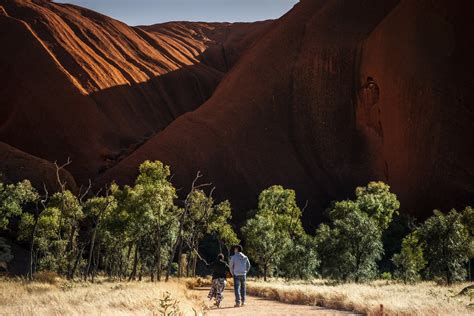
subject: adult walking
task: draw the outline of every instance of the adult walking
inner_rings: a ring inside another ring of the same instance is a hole
[[[230,263],[230,270],[233,276],[234,280],[235,306],[236,307],[245,306],[246,290],[246,276],[251,266],[249,260],[247,256],[243,254],[241,245],[236,245],[238,246],[234,246],[234,254],[231,258]]]

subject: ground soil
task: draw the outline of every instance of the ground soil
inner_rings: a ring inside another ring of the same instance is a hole
[[[220,308],[217,310],[207,298],[210,287],[194,288],[193,293],[204,300],[207,306],[210,306],[209,315],[250,315],[254,316],[261,315],[282,316],[311,315],[355,315],[349,312],[327,309],[316,306],[308,306],[287,304],[272,300],[252,296],[248,296],[246,302],[246,306],[237,308],[234,307],[234,296],[233,291],[230,287],[225,290],[225,296]]]

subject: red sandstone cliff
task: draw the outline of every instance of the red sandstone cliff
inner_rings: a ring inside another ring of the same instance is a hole
[[[118,180],[127,183],[135,176],[138,164],[145,159],[159,159],[173,166],[179,185],[186,185],[198,169],[216,184],[222,194],[231,198],[238,209],[237,219],[241,219],[245,210],[254,205],[258,192],[267,186],[277,183],[296,189],[301,200],[310,199],[308,218],[318,221],[321,217],[321,212],[332,199],[348,197],[355,187],[371,180],[382,180],[390,184],[401,200],[404,210],[416,215],[427,215],[436,207],[459,207],[471,202],[474,195],[474,179],[473,84],[472,37],[468,34],[473,28],[474,20],[461,2],[443,1],[307,1],[300,2],[290,13],[274,23],[262,39],[243,56],[207,102],[197,110],[182,116],[103,176],[100,181]]]
[[[268,23],[244,24],[214,23],[172,23],[147,27],[133,27],[84,8],[38,0],[2,0],[0,18],[2,50],[0,56],[0,97],[2,104],[0,111],[0,140],[41,158],[64,161],[70,156],[73,162],[69,169],[79,182],[83,182],[113,165],[132,151],[146,139],[162,129],[183,113],[193,110],[209,98],[226,71],[235,63],[236,56],[252,43],[254,37]]]
[[[158,159],[172,166],[177,186],[187,187],[198,169],[217,186],[222,198],[229,198],[236,207],[236,220],[242,220],[247,209],[254,207],[257,195],[263,188],[276,183],[296,189],[301,201],[310,200],[305,217],[314,222],[320,220],[322,211],[331,200],[348,197],[356,186],[372,180],[382,180],[390,184],[401,200],[404,211],[417,215],[428,215],[434,207],[458,207],[474,202],[474,132],[472,35],[474,20],[467,1],[428,0],[345,1],[341,0],[304,0],[278,21],[254,24],[171,23],[133,28],[88,10],[72,6],[30,1],[0,1],[8,16],[0,16],[1,27],[12,31],[0,33],[0,42],[6,43],[0,56],[2,75],[0,97],[8,101],[0,109],[0,140],[40,157],[55,161],[71,155],[75,163],[71,171],[80,182],[95,174],[97,186],[114,180],[128,184],[136,177],[138,165],[145,159]]]

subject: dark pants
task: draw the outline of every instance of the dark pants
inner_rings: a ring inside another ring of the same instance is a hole
[[[244,275],[240,276],[236,275],[234,275],[234,288],[235,300],[236,304],[244,303],[245,302],[246,292],[246,276]]]

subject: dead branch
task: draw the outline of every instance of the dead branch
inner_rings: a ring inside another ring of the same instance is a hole
[[[61,192],[63,192],[67,189],[66,188],[67,181],[62,182],[60,175],[60,171],[64,169],[64,168],[72,163],[70,157],[68,157],[66,163],[62,164],[63,165],[58,165],[57,161],[54,162],[54,164],[56,168],[56,176]]]

